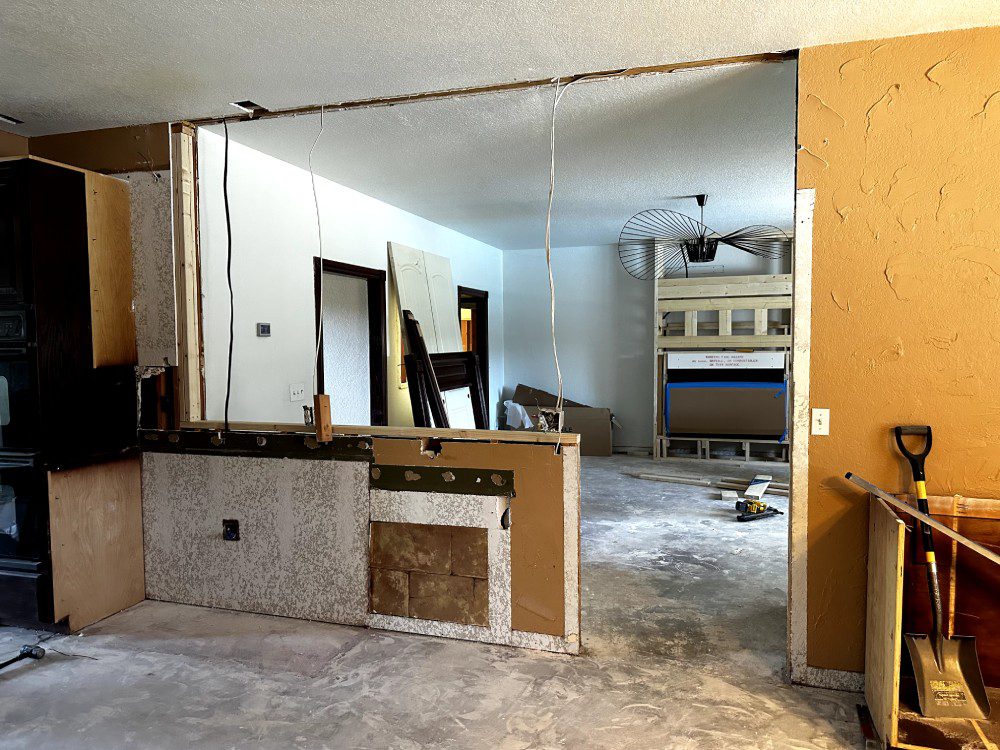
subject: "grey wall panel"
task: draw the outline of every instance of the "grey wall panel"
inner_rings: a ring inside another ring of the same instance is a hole
[[[147,598],[346,624],[364,624],[368,605],[368,530],[369,512],[368,463],[362,462],[297,460],[145,453],[143,457],[143,515]],[[224,541],[222,534],[222,519],[237,519],[240,523],[240,541]]]

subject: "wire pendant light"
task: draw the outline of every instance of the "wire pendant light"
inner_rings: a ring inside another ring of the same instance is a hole
[[[636,214],[626,223],[620,234],[618,246],[620,262],[627,272],[636,278],[644,280],[677,276],[689,276],[690,265],[711,263],[715,260],[719,244],[725,244],[754,255],[770,259],[777,259],[788,255],[792,243],[787,234],[776,227],[767,225],[752,225],[725,235],[720,235],[703,223],[706,194],[695,196],[701,211],[702,222],[675,211],[664,209],[647,209]]]

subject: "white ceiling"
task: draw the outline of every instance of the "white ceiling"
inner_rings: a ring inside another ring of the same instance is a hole
[[[285,0],[275,3],[240,0],[60,0],[4,0],[0,18],[0,111],[26,121],[16,132],[32,135],[227,113],[227,102],[250,98],[270,108],[398,94],[625,67],[781,50],[841,41],[876,38],[997,23],[1000,18],[1000,0],[669,0],[636,0],[632,2],[497,0],[493,2],[365,0],[349,3],[326,0]]]
[[[791,228],[794,188],[796,63],[791,61],[687,71],[639,78],[580,82],[569,87],[558,110],[557,181],[553,226],[553,246],[578,246],[616,243],[623,225],[634,213],[647,208],[671,208],[698,217],[695,200],[677,197],[707,192],[706,224],[723,233],[756,222]],[[503,249],[542,247],[549,164],[549,131],[553,89],[545,88],[327,114],[312,161],[317,174]],[[304,168],[319,127],[318,114],[233,124],[229,129],[231,139]]]

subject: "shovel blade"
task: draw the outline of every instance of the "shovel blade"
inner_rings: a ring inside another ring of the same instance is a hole
[[[986,720],[990,713],[990,706],[982,676],[974,637],[958,636],[941,639],[940,667],[935,657],[933,640],[925,634],[905,634],[905,639],[913,667],[921,713],[928,718],[952,718]]]

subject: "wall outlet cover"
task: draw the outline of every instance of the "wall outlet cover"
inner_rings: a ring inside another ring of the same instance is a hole
[[[305,385],[302,383],[295,383],[289,385],[289,394],[290,402],[295,402],[305,400]]]
[[[828,436],[830,433],[830,409],[814,408],[812,411],[812,419],[811,434],[819,436]]]

